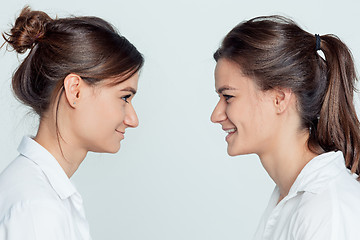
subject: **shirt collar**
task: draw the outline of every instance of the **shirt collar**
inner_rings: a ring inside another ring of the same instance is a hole
[[[61,199],[65,199],[77,192],[74,186],[56,159],[43,147],[30,137],[24,136],[18,148],[18,152],[38,165],[43,172],[47,178],[52,187]]]
[[[309,162],[305,166],[300,173],[296,179],[289,192],[288,196],[295,195],[299,192],[308,191],[306,192],[318,193],[338,175],[342,171],[346,171],[345,163],[342,151],[333,152],[324,153],[314,158]]]

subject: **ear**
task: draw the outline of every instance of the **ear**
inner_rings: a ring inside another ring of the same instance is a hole
[[[83,81],[79,75],[74,74],[70,74],[66,76],[64,80],[64,85],[65,97],[70,106],[74,108],[76,107],[76,103],[78,99],[79,101],[81,86],[83,85]]]
[[[274,105],[277,114],[281,114],[283,113],[289,108],[291,100],[294,97],[290,88],[276,88],[274,91]]]

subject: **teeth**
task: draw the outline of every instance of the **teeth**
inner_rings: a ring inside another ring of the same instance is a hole
[[[232,133],[236,131],[236,128],[231,129],[225,130],[226,133]]]

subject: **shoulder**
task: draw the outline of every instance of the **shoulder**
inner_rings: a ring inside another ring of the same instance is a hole
[[[328,236],[328,239],[356,239],[360,236],[353,230],[357,229],[358,221],[358,216],[360,216],[360,183],[355,180],[350,174],[344,171],[345,172],[340,174],[321,191],[316,193],[305,192],[301,195],[301,199],[293,216],[293,220],[299,224],[295,224],[294,233],[298,234],[298,239],[323,239]]]
[[[300,200],[295,207],[296,208],[291,217],[290,224],[292,230],[291,232],[295,239],[317,239],[308,237],[313,235],[322,236],[325,234],[327,236],[331,235],[331,228],[333,216],[333,199],[329,198],[330,194],[329,192],[324,192],[320,195],[315,194],[307,192],[303,192],[300,197],[299,195]],[[319,239],[325,239],[320,237]]]
[[[62,206],[57,202],[49,200],[35,200],[30,201],[24,201],[15,203],[2,217],[0,220],[0,237],[4,235],[9,236],[9,239],[66,239],[69,234],[70,224],[66,212]]]
[[[55,202],[60,200],[51,186],[45,175],[40,168],[32,161],[20,155],[12,162],[9,165],[0,175],[0,217],[17,203],[27,203],[35,201]]]
[[[22,182],[21,178],[25,178],[27,180],[35,175],[37,175],[41,174],[41,170],[39,166],[34,162],[21,155],[20,155],[12,161],[3,171],[0,175],[0,190],[2,190],[8,182]]]
[[[355,214],[360,215],[360,183],[356,179],[348,170],[344,168],[335,176],[331,179],[318,185],[322,186],[313,191],[312,190],[303,192],[300,199],[299,204],[299,209],[306,213],[309,212],[322,212],[324,216],[326,213],[341,214],[347,216],[351,216],[351,214]]]

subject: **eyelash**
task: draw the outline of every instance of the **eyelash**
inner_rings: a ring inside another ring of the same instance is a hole
[[[129,103],[128,98],[132,97],[131,96],[130,94],[122,97],[120,98],[125,101],[127,103]]]
[[[228,95],[223,95],[226,101],[227,101],[233,97],[234,96]]]

